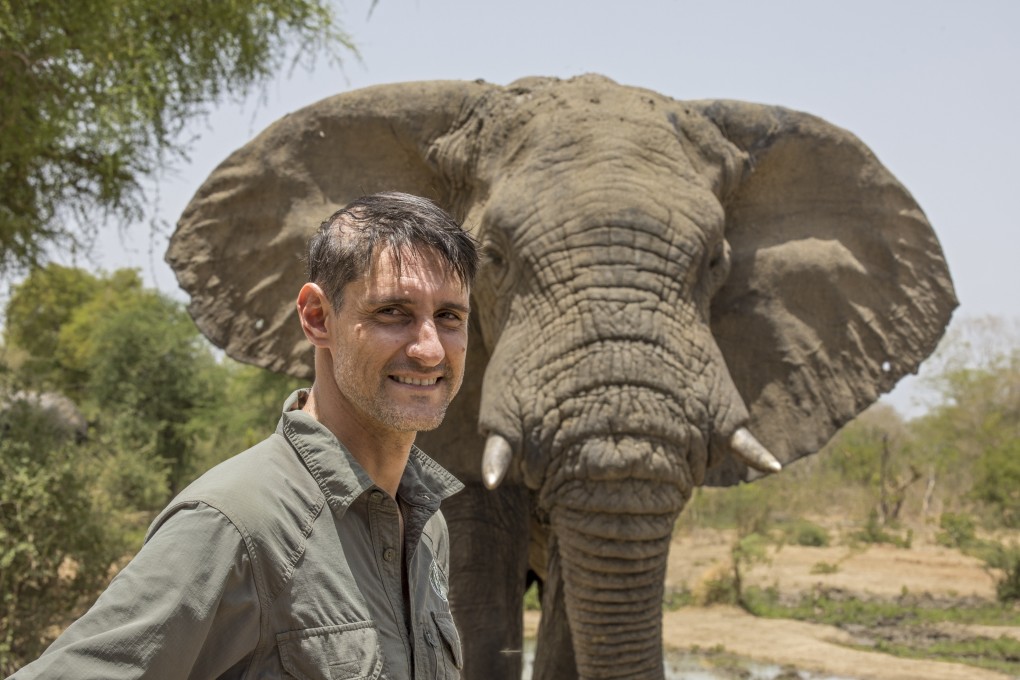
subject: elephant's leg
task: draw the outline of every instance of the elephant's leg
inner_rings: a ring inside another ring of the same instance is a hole
[[[550,537],[547,578],[541,583],[542,599],[542,616],[537,637],[537,645],[532,676],[533,680],[574,680],[578,677],[567,613],[565,608],[562,575],[558,548],[555,543],[555,537]]]
[[[465,661],[462,676],[468,680],[519,680],[522,668],[523,631],[522,606],[527,574],[528,531],[530,510],[528,489],[511,485],[492,492],[478,485],[470,485],[443,503],[443,513],[448,523],[451,539],[450,597],[452,610],[462,637]]]

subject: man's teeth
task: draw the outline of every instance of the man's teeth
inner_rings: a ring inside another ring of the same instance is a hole
[[[429,386],[433,385],[437,382],[438,378],[434,378],[420,379],[409,377],[395,376],[397,381],[403,384],[422,386]]]

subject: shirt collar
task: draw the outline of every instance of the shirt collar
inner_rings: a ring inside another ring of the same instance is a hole
[[[329,429],[300,408],[307,396],[307,389],[293,392],[285,403],[277,432],[287,438],[323,491],[333,511],[342,514],[357,497],[376,486],[364,469]],[[412,505],[438,508],[440,502],[464,488],[459,480],[415,446],[413,446],[399,486],[398,494],[403,501]]]

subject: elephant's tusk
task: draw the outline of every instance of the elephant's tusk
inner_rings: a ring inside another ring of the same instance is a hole
[[[764,473],[772,473],[779,472],[782,468],[781,463],[745,428],[741,426],[732,436],[729,443],[734,453],[749,466]]]
[[[499,486],[508,471],[512,456],[512,448],[509,442],[498,434],[490,434],[486,442],[482,462],[482,475],[485,486],[491,490]]]

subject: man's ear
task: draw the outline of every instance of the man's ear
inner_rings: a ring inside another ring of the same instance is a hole
[[[317,284],[309,282],[303,285],[299,292],[296,304],[303,332],[310,343],[314,346],[320,348],[329,348],[329,333],[326,323],[327,319],[333,312],[332,306],[322,290]]]

